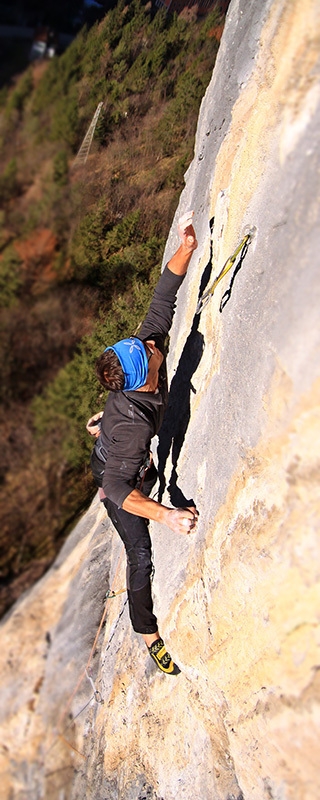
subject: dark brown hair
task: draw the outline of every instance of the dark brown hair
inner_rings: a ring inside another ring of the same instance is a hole
[[[101,354],[96,361],[96,374],[99,381],[105,388],[111,391],[122,391],[124,384],[124,374],[118,358],[115,352],[109,349]]]

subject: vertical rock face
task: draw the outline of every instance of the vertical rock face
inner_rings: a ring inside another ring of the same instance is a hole
[[[52,570],[14,608],[1,625],[1,784],[4,799],[170,800],[232,800],[316,800],[320,795],[318,752],[320,711],[319,550],[320,493],[319,487],[320,387],[319,362],[319,158],[320,100],[319,57],[320,9],[316,0],[232,0],[216,66],[200,111],[195,154],[176,215],[194,207],[199,246],[180,292],[171,340],[171,400],[159,447],[159,460],[167,478],[163,501],[181,504],[194,499],[200,512],[198,532],[184,539],[152,524],[155,563],[154,598],[161,631],[182,672],[176,679],[159,674],[129,625],[125,592],[107,600],[106,619],[98,641],[94,643],[106,588],[118,593],[125,585],[125,566],[120,544],[96,500],[66,544]],[[196,314],[199,293],[207,288],[250,228],[256,231],[242,257],[222,280],[201,314]],[[174,223],[165,254],[170,256],[177,243]]]

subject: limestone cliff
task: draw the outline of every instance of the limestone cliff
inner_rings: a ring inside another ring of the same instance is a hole
[[[130,630],[125,592],[107,600],[106,617],[98,642],[94,642],[107,590],[120,591],[125,585],[125,566],[121,546],[97,499],[73,532],[52,569],[12,610],[1,625],[1,789],[4,800],[144,800],[241,800],[316,800],[320,795],[318,750],[320,709],[319,552],[319,448],[320,424],[319,325],[319,166],[320,92],[319,69],[320,8],[315,0],[232,0],[214,73],[201,107],[194,159],[188,171],[177,214],[194,207],[199,245],[180,293],[171,340],[171,400],[158,454],[165,473],[164,501],[181,504],[194,498],[201,515],[197,534],[182,539],[152,524],[155,563],[154,598],[161,631],[182,672],[175,680],[157,673],[138,636]],[[240,264],[227,274],[200,315],[195,315],[199,292],[214,279],[250,227],[256,231]],[[177,243],[174,222],[165,255],[171,254]]]

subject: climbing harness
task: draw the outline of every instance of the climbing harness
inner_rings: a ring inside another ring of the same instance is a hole
[[[151,451],[147,453],[147,454],[139,470],[139,480],[136,485],[140,492],[142,489],[147,472],[153,464],[153,456]]]
[[[207,304],[213,295],[216,287],[223,277],[227,274],[234,264],[240,253],[242,257],[254,235],[256,230],[253,226],[243,238],[232,255],[228,258],[220,272],[211,285],[201,296],[198,302],[196,310],[196,314],[200,314]]]

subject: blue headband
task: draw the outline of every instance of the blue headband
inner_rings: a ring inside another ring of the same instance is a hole
[[[106,348],[105,352],[108,350],[112,350],[116,353],[122,368],[124,375],[124,390],[134,390],[140,388],[146,383],[148,371],[148,360],[145,348],[143,342],[136,337],[130,337],[132,338],[121,340],[114,345]]]

